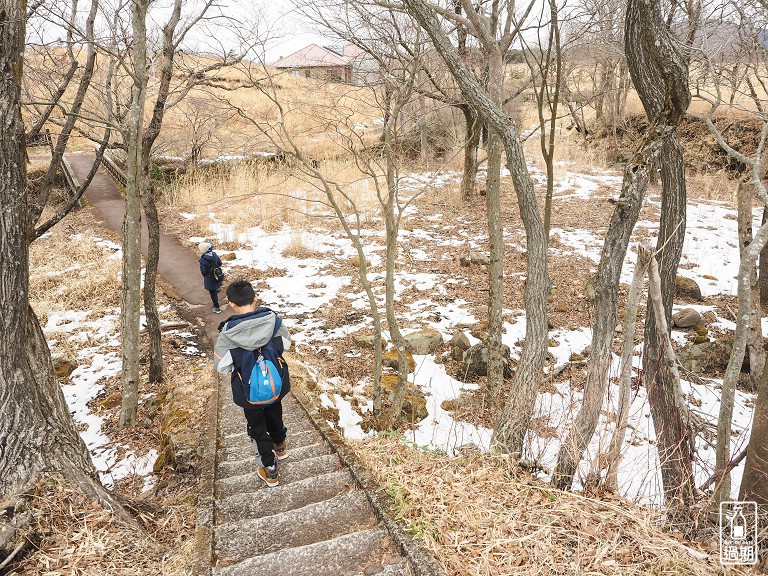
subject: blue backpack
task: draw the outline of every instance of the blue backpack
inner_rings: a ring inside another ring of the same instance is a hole
[[[260,348],[252,351],[237,349],[233,350],[233,360],[236,366],[240,365],[240,376],[242,392],[246,402],[253,406],[264,406],[272,404],[280,398],[285,383],[287,389],[288,373],[287,365],[282,357],[282,338],[276,340],[275,336],[282,322],[279,316],[276,320],[272,339]]]

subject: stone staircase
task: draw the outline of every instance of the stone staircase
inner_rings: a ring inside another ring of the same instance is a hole
[[[392,536],[394,522],[377,514],[367,491],[362,489],[354,471],[342,462],[343,456],[329,440],[321,425],[316,425],[292,393],[283,400],[284,421],[288,429],[287,444],[290,456],[279,463],[280,485],[270,489],[257,477],[255,456],[245,430],[245,421],[241,410],[232,403],[227,378],[221,378],[219,397],[219,418],[213,505],[213,574],[220,576],[414,576],[440,574],[439,570],[401,554],[403,534]]]
[[[280,465],[280,486],[269,489],[255,476],[255,461],[242,412],[231,401],[228,378],[220,378],[217,397],[218,411],[208,413],[199,433],[204,437],[199,462],[200,490],[190,563],[195,576],[259,576],[330,576],[379,575],[437,576],[443,574],[432,558],[410,539],[386,514],[389,504],[341,442],[319,418],[312,419],[292,394],[284,402],[289,458]],[[211,345],[215,342],[222,317],[211,313],[209,297],[200,280],[197,256],[174,237],[162,233],[159,269],[166,292],[189,304],[189,321],[199,318]],[[88,202],[98,208],[108,228],[120,233],[125,204],[114,181],[100,170],[88,186]],[[68,156],[77,179],[84,180],[95,158],[91,154]],[[288,356],[293,379],[301,381],[306,371],[299,360]]]

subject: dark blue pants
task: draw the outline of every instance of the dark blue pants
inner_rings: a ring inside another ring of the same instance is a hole
[[[264,407],[243,409],[247,423],[247,435],[255,441],[263,466],[271,466],[275,464],[275,457],[273,451],[274,444],[285,442],[287,431],[282,419],[282,406],[280,399],[272,404]]]

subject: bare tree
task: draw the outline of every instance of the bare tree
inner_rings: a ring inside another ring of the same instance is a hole
[[[179,29],[182,13],[182,0],[174,0],[173,8],[168,20],[162,30],[162,41],[158,62],[159,77],[151,116],[141,135],[141,198],[148,229],[148,242],[143,297],[149,337],[149,382],[160,382],[163,378],[163,368],[160,323],[156,301],[156,283],[160,249],[160,237],[159,220],[155,198],[155,191],[150,173],[152,148],[161,131],[166,110],[169,105],[174,105],[187,95],[196,82],[208,72],[222,68],[230,64],[227,57],[213,63],[196,72],[195,76],[187,78],[176,91],[174,100],[170,102],[175,59],[179,47],[190,30],[203,19],[212,5],[214,0],[206,0]]]
[[[549,12],[542,12],[541,19],[547,18],[546,22],[540,22],[538,26],[537,47],[526,44],[525,57],[531,72],[538,112],[539,123],[538,127],[542,159],[544,160],[546,175],[546,186],[544,212],[544,227],[548,239],[551,226],[551,218],[554,187],[554,160],[556,127],[564,69],[563,50],[561,35],[560,8],[555,0],[548,0]],[[541,30],[546,30],[546,39],[541,38]]]
[[[686,194],[683,153],[677,141],[676,127],[687,110],[690,98],[688,87],[688,58],[680,49],[679,39],[674,38],[664,17],[660,0],[629,0],[626,10],[625,29],[625,49],[631,77],[650,122],[649,133],[661,138],[661,153],[662,207],[657,250],[665,317],[669,324],[677,268],[682,251],[685,230]],[[692,443],[689,426],[676,398],[675,380],[669,365],[663,361],[664,342],[668,335],[663,334],[654,316],[649,314],[646,320],[644,348],[644,369],[652,417],[656,431],[666,502],[672,516],[690,514],[688,506],[693,500]]]
[[[599,48],[595,52],[597,60],[594,96],[595,102],[596,122],[614,136],[618,127],[623,122],[624,110],[629,89],[629,83],[627,61],[623,53],[623,17],[624,3],[615,1],[607,2],[593,2],[590,7],[595,16],[594,22],[597,29],[594,36]]]
[[[749,355],[751,380],[759,389],[750,441],[746,451],[747,460],[741,488],[741,498],[765,500],[760,491],[768,474],[768,465],[763,457],[767,428],[764,390],[766,355],[760,322],[761,315],[756,272],[758,258],[762,258],[768,239],[768,225],[765,218],[756,233],[752,234],[752,206],[755,193],[763,207],[763,214],[768,210],[768,192],[765,185],[765,146],[768,135],[767,101],[763,73],[766,65],[763,34],[768,6],[761,2],[728,2],[718,7],[730,18],[710,20],[708,28],[703,31],[697,55],[702,65],[697,96],[711,105],[706,114],[697,117],[704,121],[720,147],[731,159],[745,167],[747,173],[738,186],[737,199],[739,218],[739,233],[738,310],[731,354],[724,374],[718,422],[715,471],[709,481],[716,483],[715,500],[720,501],[731,498],[730,472],[740,457],[731,456],[731,438],[735,391],[745,353]],[[733,146],[717,125],[716,114],[726,100],[722,88],[729,87],[732,94],[727,98],[729,110],[738,110],[753,117],[762,127],[753,151]],[[728,29],[736,28],[738,32],[725,46],[721,41],[715,50],[708,44],[709,34],[722,27]],[[733,79],[737,73],[741,75],[739,80]]]
[[[123,241],[122,293],[121,300],[122,390],[122,400],[120,416],[120,427],[126,427],[134,424],[137,412],[139,379],[141,286],[141,207],[142,169],[142,137],[148,78],[147,53],[147,31],[146,22],[149,0],[131,0],[131,24],[132,36],[130,65],[124,64],[132,80],[130,105],[128,113],[125,137],[127,152],[126,166],[125,213],[122,232]]]
[[[47,472],[60,471],[87,493],[97,496],[112,505],[115,512],[128,517],[100,484],[86,447],[75,426],[61,389],[56,380],[46,339],[29,300],[29,244],[35,237],[36,206],[40,199],[28,199],[26,172],[24,123],[22,119],[22,92],[23,58],[27,17],[23,3],[2,0],[0,4],[0,69],[8,72],[0,75],[0,173],[0,203],[3,207],[3,216],[0,220],[0,310],[2,337],[0,341],[0,435],[3,439],[3,452],[0,461],[0,498],[6,499],[31,486]]]
[[[215,99],[189,96],[178,107],[184,121],[178,124],[179,135],[182,142],[178,144],[187,148],[188,154],[185,159],[193,169],[197,167],[207,151],[221,143],[216,133],[227,121],[232,119],[232,112],[220,107]]]
[[[446,16],[445,10],[424,0],[404,0],[404,7],[420,22],[451,72],[465,97],[475,108],[483,120],[501,138],[506,154],[506,165],[512,176],[526,233],[527,251],[527,276],[525,288],[526,335],[521,357],[513,382],[510,396],[495,427],[492,443],[498,450],[521,456],[525,436],[532,418],[537,390],[542,377],[547,345],[547,323],[546,296],[549,284],[547,272],[546,237],[542,219],[538,209],[532,183],[528,173],[517,128],[513,120],[504,113],[496,102],[473,77],[441,26],[438,16]],[[486,39],[491,50],[500,50],[499,45],[494,49],[492,40]],[[505,34],[499,42],[503,44],[509,38]],[[464,2],[464,9],[471,8],[470,2]]]
[[[640,211],[648,183],[648,160],[658,152],[659,141],[652,141],[638,152],[624,170],[624,179],[621,194],[617,200],[606,235],[596,276],[595,297],[595,318],[592,328],[592,341],[582,405],[566,438],[560,447],[557,464],[551,481],[560,489],[569,489],[583,452],[591,440],[598,422],[600,411],[608,386],[608,371],[610,366],[613,336],[615,328],[618,293],[621,271],[629,240]],[[632,332],[624,334],[631,342]]]

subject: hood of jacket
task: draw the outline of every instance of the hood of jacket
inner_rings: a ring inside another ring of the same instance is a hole
[[[268,308],[261,308],[251,312],[233,316],[222,323],[219,337],[222,347],[231,348],[238,347],[247,350],[254,350],[265,345],[273,338],[275,331],[276,314]]]

